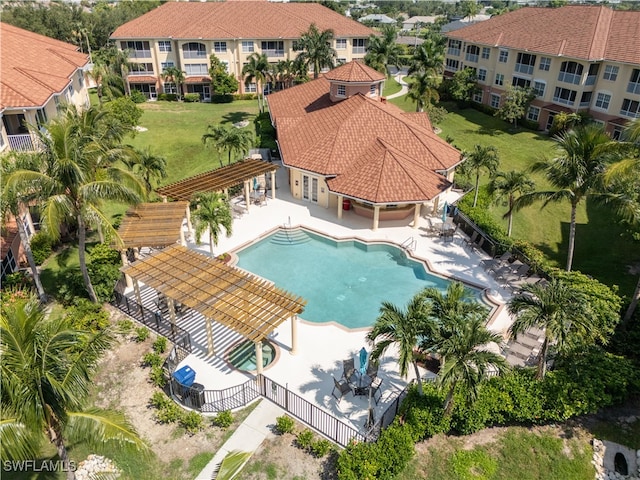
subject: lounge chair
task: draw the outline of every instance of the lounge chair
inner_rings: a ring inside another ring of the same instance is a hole
[[[346,379],[337,380],[332,376],[334,384],[334,387],[331,394],[340,402],[342,397],[347,393],[351,391],[351,387]],[[335,394],[336,390],[339,392],[340,396],[339,397]]]
[[[350,382],[352,377],[354,376],[356,372],[355,367],[354,360],[355,359],[351,358],[349,359],[343,360],[343,368],[342,379],[347,380],[345,381]]]

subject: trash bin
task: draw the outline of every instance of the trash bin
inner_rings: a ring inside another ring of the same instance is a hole
[[[201,409],[204,404],[204,393],[205,389],[204,385],[197,383],[193,383],[190,390],[190,395],[193,408]]]
[[[351,204],[351,203],[350,199],[346,198],[344,198],[343,201],[343,210],[350,210]]]
[[[191,387],[195,380],[196,373],[190,366],[186,365],[178,369],[173,374],[174,379],[178,381],[182,386],[187,387]]]

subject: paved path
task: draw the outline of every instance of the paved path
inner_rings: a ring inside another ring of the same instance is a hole
[[[385,98],[390,99],[391,99],[399,97],[405,95],[408,91],[408,84],[403,80],[403,76],[406,76],[406,72],[402,71],[401,71],[394,75],[395,80],[401,85],[401,90],[398,92],[394,94],[389,95]]]
[[[235,450],[254,453],[266,438],[274,436],[272,429],[276,421],[276,417],[281,416],[287,412],[271,402],[263,399],[260,403],[247,417],[231,436],[222,446],[203,470],[198,475],[195,480],[211,480],[214,471],[228,453]]]

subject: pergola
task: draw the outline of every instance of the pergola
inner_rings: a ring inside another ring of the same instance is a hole
[[[194,195],[199,192],[222,191],[227,194],[230,187],[243,183],[246,208],[248,212],[250,202],[251,180],[267,173],[271,173],[271,190],[272,198],[275,198],[275,173],[278,166],[257,158],[247,158],[236,163],[218,168],[156,189],[159,195],[177,200],[191,200]]]
[[[187,245],[182,228],[183,222],[186,216],[189,232],[193,229],[190,222],[189,202],[183,201],[178,201],[169,203],[141,203],[128,210],[124,216],[118,231],[120,241],[117,245],[120,249],[122,262],[125,267],[128,263],[126,252],[129,248],[133,249],[136,257],[140,248],[145,247],[164,247],[175,244],[179,240],[182,245]],[[131,278],[125,275],[128,287],[132,287]]]
[[[291,318],[292,342],[290,353],[295,355],[297,346],[297,315],[304,311],[305,300],[277,287],[272,283],[242,270],[179,245],[172,245],[132,264],[121,268],[122,272],[134,279],[134,289],[138,302],[142,303],[138,281],[166,296],[171,323],[176,323],[175,302],[201,313],[204,317],[206,324],[208,354],[214,354],[214,347],[211,320],[218,322],[255,343],[257,372],[262,373],[262,341],[287,319]]]

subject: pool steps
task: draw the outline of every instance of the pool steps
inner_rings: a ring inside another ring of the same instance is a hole
[[[304,231],[300,229],[283,229],[285,230],[280,230],[270,237],[270,243],[285,245],[298,245],[308,243],[311,239],[308,234]]]

